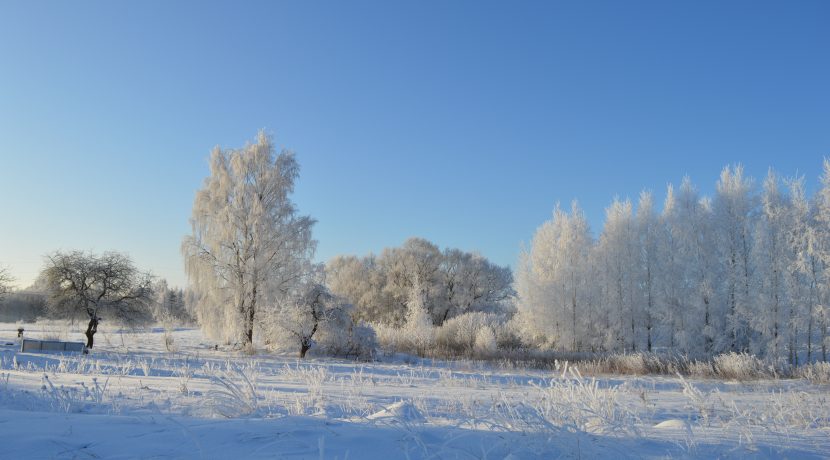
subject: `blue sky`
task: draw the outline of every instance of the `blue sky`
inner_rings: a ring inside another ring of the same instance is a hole
[[[702,191],[710,192],[722,166],[740,161],[759,180],[770,165],[786,175],[804,174],[814,189],[823,156],[830,155],[830,5],[824,1],[599,2],[47,2],[13,1],[0,4],[0,261],[25,285],[38,273],[45,254],[56,249],[124,250],[139,264],[179,285],[185,282],[178,245],[187,231],[193,196],[207,172],[207,157],[212,146],[239,147],[263,128],[274,134],[277,144],[294,150],[303,168],[294,199],[302,211],[317,218],[318,259],[325,260],[336,254],[376,252],[417,235],[441,245],[477,250],[501,264],[514,264],[521,245],[550,214],[556,202],[580,201],[596,232],[613,195],[636,197],[641,189],[652,189],[661,200],[666,184],[689,174]]]

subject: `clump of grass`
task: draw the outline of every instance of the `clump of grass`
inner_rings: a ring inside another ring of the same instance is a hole
[[[713,367],[717,376],[721,378],[729,380],[744,381],[771,377],[772,374],[764,363],[758,358],[747,353],[733,353],[719,354],[713,358]]]
[[[795,374],[797,377],[805,379],[814,384],[830,384],[830,363],[826,362],[820,362],[804,365],[796,369]]]
[[[213,387],[207,394],[208,402],[215,413],[227,418],[233,418],[251,415],[257,411],[260,399],[257,390],[256,384],[257,374],[255,366],[240,367],[232,364],[225,371],[217,372],[209,377]]]

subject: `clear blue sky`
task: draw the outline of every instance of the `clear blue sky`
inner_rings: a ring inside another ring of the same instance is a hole
[[[262,127],[274,134],[278,144],[296,150],[302,169],[295,198],[301,211],[317,218],[318,259],[325,260],[336,254],[377,252],[417,234],[444,246],[478,250],[498,263],[514,265],[520,246],[550,214],[555,203],[579,199],[596,232],[613,195],[636,197],[641,189],[653,189],[662,201],[665,185],[689,174],[704,192],[710,192],[722,166],[740,161],[759,180],[771,165],[786,175],[805,174],[814,189],[823,157],[830,152],[830,1],[596,2],[388,2],[51,2],[11,1],[0,4],[0,260],[24,284],[34,279],[45,254],[56,249],[122,250],[131,254],[138,264],[180,285],[185,281],[178,247],[188,225],[193,196],[207,173],[207,157],[212,146],[240,147]]]

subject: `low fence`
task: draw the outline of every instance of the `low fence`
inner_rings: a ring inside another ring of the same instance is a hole
[[[23,339],[21,346],[21,352],[30,352],[39,353],[43,352],[50,353],[83,353],[85,349],[85,344],[81,342],[68,342],[49,340],[43,340]]]

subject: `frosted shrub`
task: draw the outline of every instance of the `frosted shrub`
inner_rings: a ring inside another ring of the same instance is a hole
[[[50,403],[53,409],[68,413],[78,411],[81,407],[83,403],[83,393],[76,388],[62,386],[56,387],[45,373],[42,379],[43,383],[41,387],[41,390],[45,397]]]
[[[165,328],[163,335],[163,343],[167,351],[172,353],[178,351],[178,349],[174,342],[174,339],[172,333],[169,329]]]
[[[685,367],[685,363],[675,358],[662,356],[652,353],[631,353],[629,354],[615,354],[608,357],[610,371],[614,373],[634,375],[659,374],[668,374],[677,372],[679,368]]]
[[[520,329],[518,329],[518,323],[515,318],[505,322],[499,322],[493,325],[493,329],[495,334],[498,348],[505,350],[516,350],[523,347]]]
[[[153,361],[155,360],[148,360],[144,359],[146,360],[140,360],[138,364],[142,371],[144,376],[147,377],[151,376]]]
[[[173,374],[178,380],[180,392],[185,395],[189,394],[188,384],[193,377],[194,376],[194,372],[191,368],[188,361],[185,360],[184,364],[174,369]]]
[[[830,363],[826,362],[817,362],[799,367],[796,373],[798,377],[806,379],[815,384],[830,384]]]
[[[713,360],[714,364],[713,366],[716,373],[721,378],[741,381],[746,380],[767,377],[768,374],[762,361],[755,356],[745,353],[735,353],[730,353],[717,355]]]
[[[493,331],[490,327],[484,326],[477,333],[475,343],[475,350],[478,355],[483,356],[487,356],[491,355],[497,351],[497,345],[495,333]]]
[[[719,401],[722,404],[718,399],[717,390],[705,393],[687,381],[679,373],[677,375],[683,388],[683,394],[688,400],[688,407],[696,412],[700,420],[704,426],[709,426],[712,418],[716,413],[715,408]]]
[[[375,334],[379,346],[384,350],[397,350],[400,348],[401,336],[400,329],[386,324],[378,323],[370,324]]]
[[[486,328],[493,332],[492,327],[500,322],[498,315],[479,312],[469,312],[450,319],[444,322],[442,326],[436,329],[436,345],[440,348],[454,354],[468,354],[472,352],[476,349],[476,342],[480,330]]]
[[[435,340],[436,348],[454,354],[459,354],[463,348],[457,345],[458,341],[455,335],[455,328],[452,327],[452,322],[455,318],[445,321],[443,325],[435,328]]]
[[[156,304],[157,311],[153,313],[163,328],[162,340],[166,350],[171,353],[178,351],[173,339],[174,325],[174,318],[170,310],[172,304],[169,300],[171,291],[167,290],[166,282],[162,281],[159,287],[161,298]]]
[[[328,324],[326,328],[322,329],[319,334],[318,346],[320,351],[326,355],[340,357],[351,357],[359,359],[370,359],[374,356],[374,352],[378,345],[378,341],[375,330],[370,326],[364,323],[352,323],[351,318],[347,318],[348,320],[340,324]]]
[[[107,378],[101,385],[96,377],[92,379],[92,386],[87,386],[84,382],[80,382],[78,386],[55,386],[45,373],[42,378],[41,392],[52,407],[53,409],[68,413],[73,412],[79,412],[85,409],[89,404],[100,406],[104,401],[108,389],[109,379]]]
[[[712,363],[708,361],[694,361],[688,364],[688,375],[699,378],[713,378],[715,375],[715,370]]]
[[[617,373],[623,374],[642,375],[647,373],[647,366],[643,354],[639,353],[632,353],[634,354],[616,355],[614,357],[614,362]]]
[[[109,381],[109,377],[104,381],[103,385],[99,383],[97,378],[92,378],[93,383],[91,387],[87,387],[85,383],[81,382],[80,384],[83,389],[85,398],[89,399],[95,403],[99,405],[103,403],[106,394]]]

